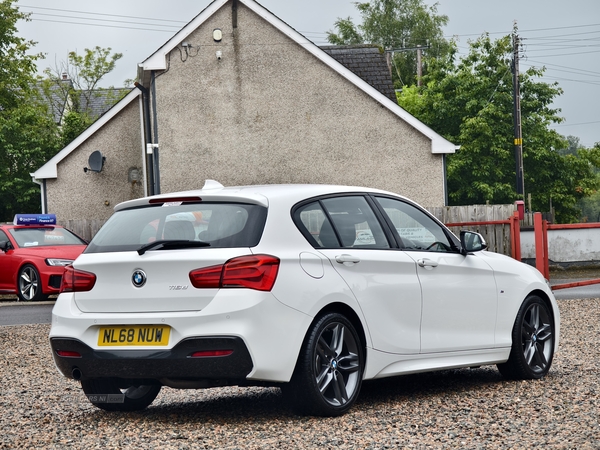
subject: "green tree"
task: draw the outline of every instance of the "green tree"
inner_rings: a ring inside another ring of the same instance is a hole
[[[25,40],[17,35],[16,25],[18,20],[29,20],[29,16],[20,12],[17,8],[13,6],[14,0],[1,0],[0,5],[0,60],[1,64],[0,77],[0,109],[4,111],[18,106],[31,88],[31,81],[36,71],[35,62],[42,56],[39,54],[28,55],[28,51],[34,46],[34,42]]]
[[[15,214],[20,212],[31,213],[41,212],[40,191],[39,186],[33,182],[30,174],[44,164],[58,149],[58,131],[56,125],[44,106],[34,94],[18,107],[12,108],[9,114],[0,113],[0,221],[11,221]]]
[[[61,143],[64,147],[80,134],[99,117],[93,106],[100,103],[103,109],[107,109],[118,101],[127,93],[129,89],[99,88],[99,84],[103,77],[114,70],[118,60],[122,58],[122,53],[111,53],[112,48],[102,48],[97,46],[93,49],[84,49],[84,54],[80,55],[76,52],[69,52],[68,61],[61,63],[54,68],[47,68],[44,72],[46,78],[42,80],[44,92],[54,111],[62,111],[66,104],[66,109],[61,126]]]
[[[564,155],[573,154],[571,155],[576,155],[578,150],[584,148],[584,147],[581,143],[579,138],[578,137],[569,135],[565,138],[567,142],[568,146],[565,148],[559,150],[560,154]]]
[[[422,47],[424,52],[423,65],[423,73],[427,72],[429,59],[443,54],[449,49],[448,42],[443,38],[442,27],[448,23],[448,16],[437,14],[437,3],[431,6],[426,6],[422,0],[371,0],[370,2],[356,3],[357,8],[362,18],[362,24],[355,25],[351,18],[339,19],[335,22],[336,32],[328,32],[328,41],[335,45],[378,44],[383,50],[403,49],[407,50],[395,52],[392,60],[394,85],[399,88],[405,85],[415,84],[417,76],[417,46]]]
[[[578,201],[578,206],[581,210],[581,222],[600,222],[600,192],[597,190],[590,195],[582,198]],[[572,154],[574,148],[577,155],[582,153],[587,156],[591,154],[596,155],[600,154],[600,142],[595,143],[594,147],[590,149],[586,149],[580,142],[579,138],[572,136],[568,136],[569,147],[561,152],[565,154]],[[600,169],[597,163],[595,164],[594,171],[599,178],[600,176]]]
[[[513,143],[512,48],[510,36],[493,41],[487,34],[470,44],[470,53],[455,64],[453,51],[431,63],[424,87],[408,87],[398,96],[399,104],[451,141],[461,146],[457,153],[448,157],[448,189],[450,204],[511,203],[518,198],[516,192],[514,147]],[[563,92],[558,85],[538,81],[544,69],[530,68],[520,76],[525,191],[532,194],[532,209],[546,212],[552,203],[558,220],[564,222],[577,220],[579,213],[576,205],[578,200],[593,193],[599,184],[593,168],[600,162],[597,152],[580,150],[576,155],[561,155],[559,150],[568,147],[567,141],[549,126],[561,122],[558,110],[552,107],[552,101]]]
[[[35,86],[35,61],[40,58],[41,54],[28,54],[35,42],[25,40],[17,35],[17,20],[29,20],[28,15],[20,12],[13,4],[14,0],[2,0],[0,4],[0,78],[0,221],[10,221],[16,212],[40,212],[39,188],[31,179],[30,173],[43,164],[57,149],[56,140],[57,130],[45,104],[40,99]]]

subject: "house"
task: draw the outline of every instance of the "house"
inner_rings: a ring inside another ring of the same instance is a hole
[[[69,79],[67,74],[63,73],[61,78],[51,82],[45,80],[39,83],[37,87],[38,92],[42,100],[47,104],[56,124],[61,126],[67,113],[74,110],[80,112],[84,112],[91,118],[95,120],[101,116],[115,104],[120,99],[126,95],[131,89],[123,88],[112,88],[88,90],[76,90],[71,79]]]
[[[61,125],[64,115],[71,107],[68,93],[71,88],[72,90],[72,82],[64,76],[54,84],[45,85],[45,82],[40,82],[36,87],[41,99],[45,101],[54,120],[57,125]]]
[[[456,147],[398,106],[389,90],[367,72],[362,74],[347,49],[330,47],[319,48],[254,0],[215,0],[169,40],[139,65],[137,87],[31,176],[41,186],[43,211],[56,213],[61,220],[109,218],[116,203],[149,194],[200,188],[206,179],[214,179],[225,185],[289,183],[320,183],[370,186],[398,192],[428,206],[440,206],[446,204],[444,156],[455,151]],[[104,157],[101,171],[90,171],[88,157],[97,151]],[[374,57],[375,50],[364,48],[362,60]]]
[[[320,48],[335,59],[344,66],[394,102],[397,102],[396,95],[391,76],[386,59],[379,46],[375,45],[365,45],[335,46],[320,46]]]

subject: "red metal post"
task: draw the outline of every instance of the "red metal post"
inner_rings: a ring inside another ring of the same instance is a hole
[[[542,215],[538,212],[534,212],[534,243],[535,247],[536,267],[540,272],[540,273],[544,274],[543,261],[544,256],[543,251],[543,242],[542,219]]]
[[[547,244],[547,227],[545,230],[541,212],[536,212],[534,215],[534,231],[536,263],[536,267],[546,279],[549,279]]]
[[[517,260],[517,261],[521,261],[521,243],[520,219],[521,219],[519,211],[515,211],[513,217],[513,230],[510,231],[515,237],[511,239],[514,241],[514,247],[513,258]]]
[[[544,268],[545,272],[543,274],[548,281],[550,279],[549,264],[549,253],[548,230],[548,221],[543,219],[542,223],[543,237],[544,259]]]
[[[509,218],[509,222],[511,250],[511,257],[515,258],[516,253],[515,236],[515,217],[514,215],[510,217]]]

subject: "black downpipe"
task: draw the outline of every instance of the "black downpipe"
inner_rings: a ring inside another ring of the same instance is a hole
[[[151,71],[151,95],[152,99],[153,119],[154,143],[159,144],[158,135],[157,112],[156,105],[156,99],[155,76],[155,71]],[[159,149],[158,144],[154,149],[154,162],[155,184],[155,194],[161,194],[160,181],[159,158]]]
[[[145,128],[145,147],[147,150],[147,144],[152,144],[152,134],[150,116],[150,110],[149,91],[144,86],[137,82],[135,82],[135,86],[143,93],[143,103]],[[148,186],[148,193],[150,196],[155,194],[154,164],[153,154],[146,151],[146,165],[148,173],[148,177],[149,181]]]
[[[46,214],[47,212],[48,214],[48,205],[47,188],[46,179],[42,179],[42,213]]]
[[[442,154],[443,173],[444,191],[444,206],[449,206],[449,197],[448,189],[447,168],[447,161],[446,154]]]

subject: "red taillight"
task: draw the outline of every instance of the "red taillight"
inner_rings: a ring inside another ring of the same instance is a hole
[[[57,350],[57,352],[58,356],[65,357],[76,358],[80,358],[82,357],[80,353],[79,352],[63,350]]]
[[[63,274],[60,292],[80,292],[89,291],[94,287],[96,280],[95,274],[75,269],[71,266],[66,266]]]
[[[206,350],[204,351],[198,351],[194,352],[189,356],[193,358],[200,357],[213,357],[228,356],[232,354],[234,350]]]
[[[224,265],[217,265],[191,271],[189,275],[192,285],[197,288],[221,288],[221,277],[223,270]]]
[[[231,259],[222,265],[208,267],[191,271],[189,275],[192,285],[197,288],[246,288],[263,291],[270,291],[275,282],[280,262],[278,258],[268,255],[250,255]]]

